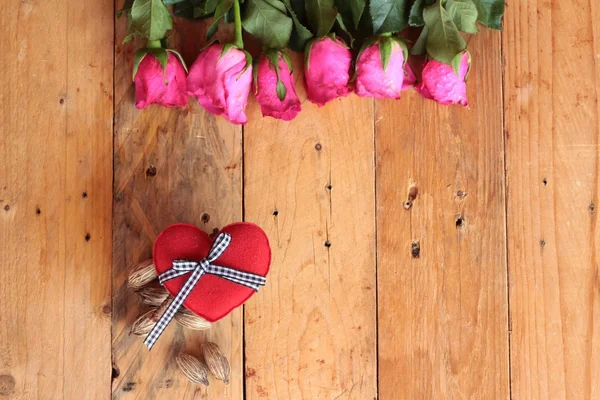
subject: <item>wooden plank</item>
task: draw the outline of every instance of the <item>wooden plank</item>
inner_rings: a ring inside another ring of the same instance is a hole
[[[74,398],[87,399],[109,397],[110,390],[110,297],[112,148],[113,22],[114,9],[112,1],[101,0],[90,4],[67,0],[39,2],[10,1],[5,6],[12,11],[0,15],[2,58],[0,80],[2,90],[0,94],[3,122],[0,127],[0,311],[0,395],[13,399],[46,398]]]
[[[515,399],[596,399],[600,397],[600,303],[598,255],[600,251],[600,231],[598,227],[600,110],[598,105],[600,82],[600,5],[596,2],[526,1],[517,0],[507,8],[504,36],[506,132],[508,191],[508,256],[510,277],[512,394]]]
[[[376,399],[376,335],[373,110],[372,100],[350,97],[318,108],[306,101],[300,72],[295,79],[304,110],[291,124],[261,117],[258,105],[252,101],[249,112],[249,122],[244,132],[244,166],[245,220],[259,224],[267,231],[273,251],[273,262],[267,286],[248,301],[245,310],[246,395],[248,399],[335,399]],[[296,57],[295,70],[302,71],[302,61]]]
[[[149,353],[143,344],[143,338],[128,335],[129,329],[142,307],[135,294],[126,289],[125,283],[132,265],[151,256],[153,241],[161,230],[172,223],[185,222],[194,224],[209,232],[242,218],[241,185],[241,128],[230,125],[221,118],[215,118],[202,110],[195,100],[184,109],[168,109],[155,106],[141,112],[134,107],[134,89],[131,78],[133,55],[142,42],[120,44],[125,34],[125,21],[117,25],[115,85],[116,101],[114,172],[114,218],[113,241],[114,245],[113,272],[113,347],[115,367],[119,375],[113,382],[113,397],[118,399],[141,398],[185,398],[238,399],[243,398],[242,351],[242,313],[241,309],[215,324],[208,333],[186,331],[173,323]],[[213,379],[208,389],[188,382],[176,366],[175,357],[182,350],[199,356],[199,345],[203,339],[214,341],[222,348],[231,363],[232,374],[229,386]],[[188,64],[192,63],[203,45],[198,39],[206,36],[204,25],[177,21],[174,47],[181,50]]]
[[[473,58],[473,68],[469,77],[468,92],[472,109],[446,107],[421,99],[417,93],[407,93],[402,101],[377,101],[376,106],[376,165],[378,276],[379,388],[380,399],[505,399],[509,397],[505,220],[500,38],[499,32],[483,31],[468,42]],[[414,197],[411,205],[404,202]]]

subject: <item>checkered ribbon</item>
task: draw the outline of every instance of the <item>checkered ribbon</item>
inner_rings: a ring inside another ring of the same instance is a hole
[[[266,283],[266,277],[234,269],[213,264],[212,263],[222,255],[231,242],[232,238],[229,234],[222,232],[216,237],[207,257],[200,261],[176,260],[173,261],[173,268],[159,275],[159,282],[162,284],[169,280],[191,273],[188,279],[145,339],[144,343],[150,350],[168,325],[174,317],[178,310],[204,274],[211,274],[241,285],[248,287],[256,291]]]

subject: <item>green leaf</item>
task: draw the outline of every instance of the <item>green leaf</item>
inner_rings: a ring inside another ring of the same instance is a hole
[[[428,32],[429,28],[426,26],[424,26],[419,37],[412,47],[410,53],[414,55],[422,55],[426,53],[426,48],[428,37]]]
[[[354,24],[355,27],[358,27],[358,25],[366,7],[366,0],[349,0]]]
[[[335,0],[335,5],[337,9],[342,16],[345,21],[351,21],[351,25],[355,28],[357,28],[366,7],[366,0]]]
[[[370,11],[373,24],[374,32],[376,34],[399,32],[408,26],[408,13],[407,0],[371,0],[370,7]]]
[[[214,18],[212,23],[208,29],[206,35],[206,39],[208,42],[217,31],[218,29],[218,23],[223,17],[233,6],[233,0],[221,0],[216,6],[214,13]]]
[[[224,22],[228,24],[233,23],[235,23],[235,13],[233,8],[231,8],[224,16]]]
[[[391,39],[388,38],[380,40],[379,44],[380,54],[382,65],[384,71],[386,70],[389,63],[390,58],[392,49],[392,43]]]
[[[143,48],[137,50],[134,57],[134,64],[132,76],[132,80],[136,78],[135,77],[139,68],[139,66],[142,61],[148,53],[148,49],[147,48]]]
[[[238,75],[240,76],[244,73],[245,73],[248,68],[253,65],[253,58],[251,54],[246,50],[242,50],[244,53],[246,57],[246,63],[244,68],[240,74]]]
[[[280,101],[284,101],[287,93],[287,89],[284,84],[281,80],[278,80],[276,86],[277,95],[280,100]]]
[[[302,51],[304,48],[308,40],[313,37],[312,32],[301,23],[294,9],[290,0],[282,0],[287,9],[293,21],[294,26],[291,34],[290,43],[291,48],[297,51]]]
[[[415,27],[419,27],[424,25],[425,23],[423,19],[423,11],[426,4],[424,0],[416,0],[411,7],[409,17],[409,25]]]
[[[306,0],[306,10],[309,23],[317,37],[324,37],[330,32],[335,22],[338,13],[333,0]]]
[[[176,16],[181,17],[192,20],[200,20],[205,19],[210,17],[214,14],[215,10],[218,0],[202,0],[197,2],[188,0],[183,2],[174,4],[173,7],[173,14]]]
[[[441,0],[439,0],[436,4],[429,6],[424,9],[424,20],[428,30],[427,51],[431,57],[439,61],[450,65],[454,57],[459,53],[466,48],[466,43],[460,34],[453,20],[453,15],[449,14],[441,4]]]
[[[458,53],[453,59],[451,64],[454,71],[457,76],[460,76],[460,67],[463,53]]]
[[[279,59],[281,54],[291,71],[289,58],[286,59],[287,55],[285,52],[276,50],[268,50],[265,54],[269,61],[270,65],[274,70],[276,74],[277,79],[276,88],[276,92],[278,97],[282,102],[285,98],[287,93],[287,89],[284,83],[280,80],[280,76]],[[258,70],[258,68],[255,69]]]
[[[166,71],[168,60],[168,52],[166,49],[158,48],[151,48],[153,49],[149,49],[149,53],[151,53],[160,63],[163,69],[163,71],[166,75]]]
[[[219,3],[223,1],[219,0],[204,0],[202,8],[203,8],[207,11],[205,12],[214,12],[216,9]]]
[[[342,35],[341,36],[350,44],[350,47],[353,47],[355,42],[355,37],[358,32],[358,30],[355,25],[350,5],[350,1],[344,0],[335,0],[335,4],[338,11],[336,18],[337,25],[337,29],[335,24],[332,30]]]
[[[345,22],[343,17],[339,12],[336,18],[336,19],[339,28],[344,32],[339,34],[344,40],[345,41],[349,43],[351,48],[354,46],[355,39],[354,35],[356,31],[354,30],[348,29],[348,27],[347,23],[353,24],[350,20]],[[345,38],[343,34],[345,34]]]
[[[473,0],[447,0],[446,7],[448,11],[453,17],[455,24],[460,31],[471,34],[479,32],[477,25],[477,18],[478,14],[477,9]]]
[[[285,62],[286,62],[289,72],[292,73],[293,71],[293,67],[291,59],[289,55],[286,51],[282,51],[281,53],[283,56]]]
[[[476,6],[478,11],[478,21],[484,25],[489,28],[498,30],[502,29],[502,19],[504,14],[505,6],[505,0],[474,0]]]
[[[290,39],[292,29],[293,21],[286,13],[286,6],[279,0],[246,0],[248,4],[242,23],[245,30],[260,40],[264,47],[279,49],[286,47]]]
[[[308,42],[305,48],[304,54],[305,62],[305,71],[308,72],[310,68],[310,56],[312,49],[313,43],[314,45],[315,40],[313,39]]]
[[[357,29],[354,33],[353,37],[355,41],[362,45],[362,42],[372,36],[373,36],[373,26],[371,16],[368,11],[364,12],[360,21]]]
[[[467,50],[456,55],[452,61],[452,64],[451,64],[456,75],[460,77],[460,69],[463,55],[466,54],[468,55],[468,66],[467,73],[465,77],[465,81],[467,77],[470,70],[471,62],[471,56],[469,52]]]
[[[132,27],[135,31],[143,35],[150,40],[158,40],[163,38],[167,30],[173,29],[172,20],[169,10],[161,0],[134,0],[131,11]]]
[[[116,14],[117,18],[120,18],[124,12],[127,12],[131,10],[133,4],[133,0],[125,0],[125,1],[122,8],[119,10],[118,10]]]
[[[166,5],[171,5],[183,2],[188,0],[163,0],[163,3]]]
[[[165,49],[169,52],[173,53],[180,61],[186,72],[188,72],[188,69],[186,64],[184,60],[182,55],[177,51],[173,49]]]
[[[305,1],[307,0],[289,0],[290,3],[295,15],[296,15],[298,20],[305,26],[308,26],[308,21],[306,13],[306,8]]]

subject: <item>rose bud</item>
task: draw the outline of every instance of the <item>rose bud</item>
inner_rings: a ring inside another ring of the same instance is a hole
[[[416,88],[425,98],[432,99],[443,105],[459,104],[468,107],[468,103],[466,89],[466,78],[470,68],[471,60],[469,53],[466,51],[459,54],[452,65],[446,64],[433,59],[426,62],[422,72],[422,81]]]
[[[199,103],[209,112],[215,115],[222,115],[230,122],[236,124],[244,124],[248,121],[245,113],[252,82],[252,68],[250,55],[243,50],[231,45],[214,44],[202,51],[190,69],[187,82],[189,95],[196,97]]]
[[[404,81],[407,74],[405,67],[408,51],[405,45],[400,39],[392,37],[385,37],[371,39],[361,51],[356,62],[356,94],[362,97],[383,98],[391,98],[396,99],[400,98],[400,92],[404,89]]]
[[[305,75],[306,91],[309,100],[319,106],[339,97],[346,96],[350,91],[348,86],[350,78],[349,72],[352,60],[352,56],[350,51],[343,41],[337,38],[325,37],[313,41],[308,44],[305,54],[306,60]]]
[[[294,119],[301,110],[301,104],[296,93],[289,60],[278,52],[274,51],[260,57],[255,78],[255,90],[256,98],[261,107],[262,114],[286,121]]]
[[[179,57],[172,52],[174,51],[160,49],[154,50],[158,56],[166,58],[166,65],[161,64],[155,53],[148,51],[150,49],[140,49],[140,57],[144,57],[136,65],[134,73],[134,80],[136,96],[136,107],[141,110],[151,104],[157,104],[169,107],[185,106],[188,102],[186,84],[186,70]]]

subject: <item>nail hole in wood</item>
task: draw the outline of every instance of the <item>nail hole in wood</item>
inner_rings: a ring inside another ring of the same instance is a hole
[[[6,205],[5,205],[4,209],[5,211],[9,211],[10,210],[10,206],[8,204]]]
[[[202,223],[206,224],[207,223],[210,221],[210,215],[207,213],[203,213],[201,217],[201,219]]]
[[[88,195],[86,191],[85,190],[82,194],[82,198],[85,199],[89,196]]]
[[[541,239],[543,240],[540,240],[540,245],[543,249],[544,248],[546,244],[545,240]]]
[[[589,212],[593,214],[595,211],[595,207],[594,203],[591,203],[588,208]]]
[[[146,171],[146,176],[151,177],[152,177],[156,176],[157,172],[157,170],[155,166],[153,165],[149,165]]]
[[[120,375],[120,371],[118,367],[119,366],[113,365],[112,368],[111,379],[113,380],[117,379]]]
[[[278,210],[274,210],[273,212],[273,216],[278,216],[279,213]]]
[[[412,186],[409,190],[408,197],[408,201],[414,202],[413,201],[417,198],[418,192],[418,187],[414,186]]]
[[[315,148],[317,151],[321,151],[322,149],[322,145],[319,143],[318,142],[315,146]]]
[[[415,241],[411,243],[411,254],[412,258],[419,258],[420,256],[420,243],[419,241]]]
[[[456,195],[459,199],[463,199],[465,198],[467,194],[466,192],[462,190],[458,190],[456,194]]]
[[[85,237],[85,241],[89,241],[91,239],[91,235],[88,233],[86,233]]]
[[[411,200],[408,200],[403,202],[403,207],[405,210],[409,210],[412,206],[413,204]]]
[[[543,178],[542,182],[544,186],[546,186],[548,182],[547,179],[548,178]]]
[[[65,101],[64,98],[60,98],[59,101],[60,104],[63,105]]]
[[[41,214],[41,210],[38,206],[36,209],[36,215],[40,215]]]
[[[326,242],[325,240],[324,246],[328,248],[332,247],[331,246],[331,242],[327,240]]]
[[[332,185],[330,184],[326,186],[327,190],[330,190],[331,192],[332,188]]]
[[[463,226],[464,222],[464,217],[462,215],[458,215],[455,222],[457,228],[459,228]]]

